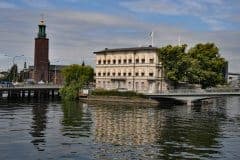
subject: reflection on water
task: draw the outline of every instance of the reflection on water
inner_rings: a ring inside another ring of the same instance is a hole
[[[82,160],[94,159],[105,160],[116,159],[120,160],[125,159],[213,159],[239,159],[240,155],[239,151],[240,145],[240,97],[229,97],[214,100],[212,104],[207,105],[189,106],[173,106],[169,107],[161,106],[134,105],[132,104],[126,105],[106,103],[86,104],[79,102],[24,104],[0,104],[0,159],[84,159]]]
[[[44,133],[46,128],[47,118],[46,113],[47,115],[47,105],[45,104],[38,104],[32,107],[32,116],[33,114],[31,129],[30,134],[32,135],[33,139],[31,142],[32,143],[36,146],[39,151],[44,151],[44,146],[46,142],[45,141],[45,137]]]
[[[62,131],[64,136],[67,136],[71,138],[85,137],[89,137],[90,133],[91,125],[91,116],[87,108],[82,105],[84,104],[80,104],[75,102],[65,102],[64,104],[63,102],[62,108],[64,116],[62,121],[63,127]]]
[[[165,124],[166,118],[163,112],[159,112],[154,109],[156,108],[150,108],[134,106],[107,106],[101,105],[96,107],[92,107],[92,118],[94,122],[94,137],[97,142],[111,143],[117,145],[139,145],[150,144],[156,141],[157,137],[161,136],[161,131]]]
[[[183,106],[177,106],[167,109],[163,109],[156,107],[152,108],[133,106],[113,106],[95,105],[92,109],[92,116],[94,123],[94,137],[97,142],[105,143],[113,145],[117,145],[117,150],[111,147],[102,145],[105,154],[112,154],[117,155],[121,151],[128,156],[123,158],[129,158],[129,156],[125,149],[132,150],[132,146],[137,146],[145,150],[141,154],[145,155],[137,158],[140,158],[156,159],[161,158],[167,159],[172,158],[194,158],[209,157],[209,155],[220,154],[217,150],[220,146],[217,141],[220,131],[218,122],[221,114],[219,116],[214,107],[210,106],[199,106],[195,107]],[[101,158],[108,158],[105,156],[101,156]],[[124,145],[124,148],[120,147]]]

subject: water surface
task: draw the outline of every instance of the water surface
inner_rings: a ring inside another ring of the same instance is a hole
[[[14,160],[23,159],[69,159],[98,160],[151,159],[240,159],[240,97],[229,97],[225,98],[214,99],[212,104],[193,106],[168,106],[164,105],[154,106],[135,104],[124,104],[99,103],[95,104],[77,103],[70,102],[66,103],[57,102],[35,103],[16,103],[0,104],[0,159]]]

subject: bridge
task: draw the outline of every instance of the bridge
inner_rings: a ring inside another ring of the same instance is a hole
[[[9,87],[4,87],[0,88],[0,99],[5,98],[3,97],[12,98],[25,98],[25,97],[29,98],[33,97],[38,99],[43,98],[47,98],[51,97],[54,98],[55,96],[59,96],[59,91],[62,86],[60,85],[25,85],[21,86]]]
[[[231,90],[233,89],[229,90],[224,90],[226,91],[218,90],[174,90],[166,92],[160,93],[146,93],[145,95],[150,98],[153,99],[159,100],[166,99],[171,99],[183,102],[188,104],[189,105],[193,104],[193,103],[201,100],[214,98],[218,97],[229,96],[240,96],[240,90],[238,89]]]

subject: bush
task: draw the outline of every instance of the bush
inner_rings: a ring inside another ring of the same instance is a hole
[[[92,95],[105,96],[114,96],[129,97],[134,97],[145,98],[145,95],[141,94],[142,93],[137,93],[133,91],[128,91],[120,92],[116,90],[109,90],[97,89],[93,91],[92,94]]]
[[[72,85],[64,86],[64,87],[60,89],[60,94],[64,99],[69,100],[73,100],[78,98],[78,96],[79,86],[75,84],[70,84]]]

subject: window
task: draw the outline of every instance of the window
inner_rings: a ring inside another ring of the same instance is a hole
[[[118,76],[121,76],[121,72],[118,72]]]
[[[128,76],[131,76],[131,72],[130,73],[129,71]]]
[[[114,58],[113,63],[114,64],[116,64],[116,60]]]
[[[110,76],[110,72],[107,72],[107,76]]]
[[[144,82],[141,82],[141,89],[144,90],[145,86],[144,87]]]
[[[126,73],[124,71],[123,76],[126,76]]]
[[[106,64],[106,60],[103,60],[103,64]]]
[[[139,59],[136,59],[136,63],[139,63]]]
[[[132,87],[131,82],[128,82],[128,88],[130,89]]]
[[[154,59],[149,59],[149,63],[154,63]]]
[[[114,71],[112,74],[114,77],[116,75]]]
[[[132,59],[128,59],[128,63],[131,64],[132,63]]]
[[[139,75],[137,71],[135,74],[137,77]]]
[[[107,73],[103,72],[103,76],[106,76],[106,74]]]
[[[98,72],[98,76],[101,76],[101,72]]]
[[[101,60],[98,60],[98,64],[101,64]]]
[[[143,72],[142,71],[141,76],[144,76],[146,74]]]
[[[144,63],[145,63],[145,59],[142,59],[141,62]]]
[[[119,59],[118,62],[118,64],[121,64],[121,59]]]
[[[137,91],[139,87],[138,85],[138,82],[135,82],[135,87]]]
[[[153,77],[153,73],[152,72],[148,74],[150,75],[148,76]]]
[[[124,58],[123,63],[126,64],[127,62],[126,58],[125,60]]]
[[[109,60],[107,62],[109,65],[111,61]]]

